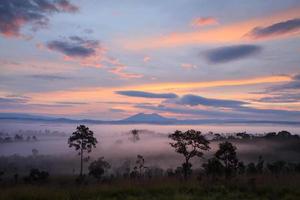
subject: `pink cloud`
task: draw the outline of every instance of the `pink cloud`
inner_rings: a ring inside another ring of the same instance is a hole
[[[152,59],[148,56],[145,56],[143,59],[144,62],[148,62]]]
[[[189,69],[193,69],[197,68],[197,66],[193,64],[187,63],[182,63],[181,66],[182,68]]]
[[[109,59],[108,62],[113,65],[115,66],[109,70],[108,71],[122,78],[127,79],[138,78],[142,78],[143,76],[142,74],[132,73],[127,72],[125,71],[128,66],[127,66],[123,64],[117,59]]]
[[[218,24],[218,20],[216,18],[210,17],[200,17],[198,18],[197,18],[193,20],[192,21],[190,25],[193,27],[197,27],[195,28],[209,25],[216,25]]]

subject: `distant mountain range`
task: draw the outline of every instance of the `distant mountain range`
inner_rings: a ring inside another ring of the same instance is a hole
[[[0,113],[0,120],[7,120],[30,121],[52,122],[59,123],[76,123],[105,124],[149,124],[172,125],[189,125],[212,124],[227,124],[231,123],[242,124],[275,124],[296,125],[300,125],[300,121],[284,121],[262,120],[240,120],[230,119],[226,120],[214,119],[185,119],[181,120],[174,118],[167,118],[155,113],[150,114],[140,113],[137,114],[124,119],[107,121],[103,120],[83,119],[77,119],[63,118],[44,116],[28,114],[18,113]]]

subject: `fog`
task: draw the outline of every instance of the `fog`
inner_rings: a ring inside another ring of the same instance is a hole
[[[268,132],[277,132],[283,130],[287,130],[294,134],[300,134],[300,127],[288,127],[269,125],[253,125],[249,126],[243,125],[226,125],[194,126],[176,126],[154,125],[104,125],[86,124],[94,133],[98,141],[97,148],[92,151],[90,160],[103,156],[116,168],[121,165],[124,161],[129,160],[132,164],[138,154],[143,155],[146,160],[146,165],[151,166],[158,166],[164,168],[175,168],[182,163],[182,159],[181,155],[176,154],[169,144],[168,134],[173,132],[178,129],[184,131],[188,129],[193,129],[202,131],[209,138],[209,131],[226,135],[245,131],[250,134],[262,134]],[[0,144],[0,156],[11,156],[16,154],[20,156],[32,156],[32,149],[37,149],[39,155],[47,155],[50,160],[62,160],[61,165],[65,162],[64,167],[57,164],[52,166],[52,170],[70,170],[70,168],[77,169],[79,162],[77,154],[73,149],[68,147],[67,141],[72,132],[76,129],[77,124],[66,124],[11,121],[0,121],[1,126],[0,131],[2,135],[9,135],[13,137],[16,134],[23,135],[24,139],[28,136],[36,136],[37,140],[21,141],[14,141]],[[284,142],[259,140],[259,141],[254,140],[250,142],[232,141],[238,147],[238,157],[245,161],[256,161],[260,154],[267,160],[276,160],[299,161],[300,156],[299,143]],[[211,157],[218,146],[218,140],[210,143],[211,150],[205,154],[205,159]],[[134,129],[139,130],[139,140],[134,141],[131,132]],[[193,166],[201,166],[202,159],[193,159]]]

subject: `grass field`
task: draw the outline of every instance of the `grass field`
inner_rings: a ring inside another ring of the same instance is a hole
[[[253,178],[249,177],[242,177],[229,180],[210,181],[206,179],[185,181],[173,178],[163,178],[148,180],[114,180],[108,183],[98,183],[92,182],[82,185],[76,185],[72,180],[51,180],[47,183],[30,185],[20,184],[15,185],[8,183],[1,185],[0,200],[82,200],[131,200],[152,200],[156,199],[169,200],[200,200],[198,199],[209,200],[218,199],[222,200],[231,199],[240,200],[244,199],[279,200],[300,200],[300,179],[299,175],[294,176],[290,175],[277,177],[276,176],[263,176],[257,176]]]

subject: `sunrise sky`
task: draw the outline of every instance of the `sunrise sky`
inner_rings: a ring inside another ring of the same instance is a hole
[[[167,117],[183,119],[258,119],[298,121],[300,117],[300,0],[253,0],[249,1],[233,0],[220,1],[215,0],[44,0],[0,0],[0,113],[23,113],[76,118],[105,119],[121,119],[137,113],[157,113]]]

